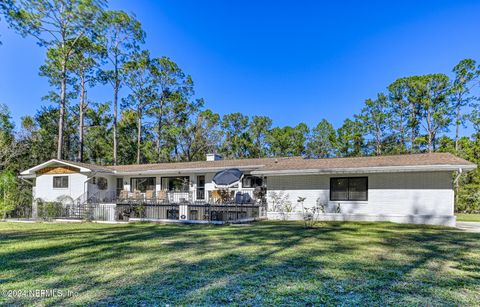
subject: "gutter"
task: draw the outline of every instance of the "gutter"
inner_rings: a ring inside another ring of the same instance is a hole
[[[420,166],[397,166],[375,167],[349,168],[316,169],[306,169],[284,170],[269,170],[263,171],[261,170],[253,171],[251,175],[268,175],[272,176],[293,175],[323,174],[336,174],[359,173],[385,173],[408,172],[431,171],[455,171],[459,169],[472,170],[477,167],[474,165],[424,165]]]
[[[153,174],[151,175],[158,174],[171,174],[194,173],[216,172],[230,168],[237,168],[244,171],[248,171],[258,169],[263,167],[266,165],[256,165],[252,166],[244,166],[240,167],[236,166],[227,166],[211,168],[194,168],[176,169],[154,170],[147,170],[141,171],[143,170],[131,171],[115,171],[114,174],[117,175],[136,175],[140,174],[142,175]]]
[[[28,184],[32,186],[34,186],[34,183],[33,182],[26,179],[25,178],[27,177],[22,176],[18,176],[19,179]],[[35,178],[34,176],[33,178]]]

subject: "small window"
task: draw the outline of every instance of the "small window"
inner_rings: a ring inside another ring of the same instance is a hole
[[[260,177],[253,176],[249,175],[246,176],[245,175],[242,181],[242,187],[247,188],[254,188],[263,186],[263,179]]]
[[[343,178],[330,178],[330,201],[368,201],[368,177],[345,177]]]
[[[68,188],[68,176],[54,176],[53,179],[53,188]]]

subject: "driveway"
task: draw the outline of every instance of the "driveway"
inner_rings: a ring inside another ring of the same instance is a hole
[[[459,229],[469,232],[476,232],[480,233],[480,222],[456,222],[456,227]]]

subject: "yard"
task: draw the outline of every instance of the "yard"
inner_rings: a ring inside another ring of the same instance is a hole
[[[459,213],[455,214],[457,218],[457,221],[470,222],[480,222],[480,214]]]
[[[247,226],[164,225],[146,224],[111,225],[97,224],[36,224],[0,223],[0,288],[2,292],[0,303],[27,304],[79,304],[128,305],[173,304],[221,305],[239,303],[253,305],[265,304],[330,305],[475,305],[480,301],[480,234],[461,232],[452,228],[375,223],[329,223],[315,229],[305,230],[300,222],[284,223],[265,222]],[[63,294],[47,298],[36,298],[28,290],[42,290],[61,289]],[[21,298],[12,298],[10,290],[22,290]]]

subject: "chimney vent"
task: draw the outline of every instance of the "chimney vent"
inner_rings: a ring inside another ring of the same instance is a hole
[[[212,154],[207,154],[206,157],[206,161],[215,161],[222,160],[222,157],[221,156],[217,154],[211,153]]]

